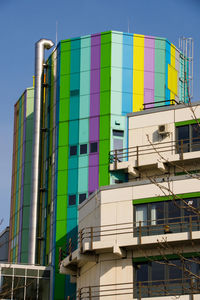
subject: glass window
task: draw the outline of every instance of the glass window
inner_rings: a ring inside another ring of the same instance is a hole
[[[183,152],[189,152],[189,125],[185,125],[183,126],[177,127],[178,137],[178,148],[179,146],[178,152],[180,153],[182,151],[181,146],[183,143]]]
[[[72,156],[77,155],[77,146],[70,146],[70,156]]]
[[[200,129],[199,124],[192,124],[191,126],[192,134],[191,149],[191,151],[199,151],[200,149]]]
[[[151,221],[151,225],[162,224],[164,223],[164,202],[155,202],[157,203],[153,203],[150,205]]]
[[[173,201],[168,201],[168,222],[171,223],[179,223],[181,220],[181,207],[180,200],[171,200]]]
[[[152,262],[152,281],[165,280],[165,263],[164,265],[163,261],[158,261],[156,262]]]
[[[136,208],[136,226],[139,226],[139,222],[141,222],[141,226],[146,226],[147,224],[147,205],[137,205]]]
[[[148,262],[144,262],[146,263],[139,263],[135,264],[136,278],[136,280],[137,282],[148,281]]]
[[[71,205],[75,205],[76,203],[76,195],[69,195],[69,203],[70,207]]]
[[[97,152],[97,142],[94,142],[90,144],[90,153],[94,153]]]
[[[113,136],[123,137],[124,135],[124,131],[120,130],[113,130]]]
[[[83,144],[81,145],[80,146],[80,154],[87,154],[87,144]]]
[[[84,194],[79,194],[79,204],[81,204],[86,198],[86,193],[82,193]]]

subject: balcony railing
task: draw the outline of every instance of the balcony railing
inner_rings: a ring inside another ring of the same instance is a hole
[[[65,257],[69,256],[69,260],[72,260],[72,252],[77,249],[77,244],[82,254],[84,247],[85,243],[89,244],[89,249],[91,252],[94,248],[95,242],[108,242],[112,243],[117,237],[118,241],[122,237],[130,239],[135,237],[138,238],[138,243],[142,245],[142,237],[147,236],[188,232],[191,239],[192,239],[192,231],[200,231],[200,216],[195,214],[189,216],[150,220],[141,221],[107,225],[86,227],[80,230],[77,238],[73,244],[71,239],[68,240],[66,246],[60,248],[60,263]]]
[[[179,279],[159,280],[151,281],[133,282],[129,282],[114,284],[100,285],[88,286],[80,288],[77,293],[77,300],[81,300],[104,299],[113,299],[112,297],[122,299],[123,295],[125,297],[123,299],[131,299],[135,298],[139,299],[151,297],[168,296],[174,296],[196,294],[200,293],[200,279],[192,278],[177,278]]]
[[[179,154],[179,159],[183,159],[183,154],[188,152],[199,151],[200,151],[200,137],[196,138],[190,139],[184,139],[176,141],[172,141],[156,143],[151,143],[144,145],[127,148],[119,149],[110,151],[109,158],[111,163],[115,164],[114,165],[114,169],[118,168],[117,167],[117,164],[121,162],[130,160],[135,158],[136,162],[136,167],[140,166],[140,163],[145,156],[148,157],[154,155],[155,155],[156,160],[159,158],[163,157],[165,160],[165,155],[168,154],[172,155]],[[168,160],[166,157],[166,161]]]

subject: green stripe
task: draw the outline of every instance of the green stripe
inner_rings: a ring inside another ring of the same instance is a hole
[[[196,120],[186,120],[188,121],[175,122],[175,126],[177,127],[191,124],[197,124],[197,122],[198,121],[199,123],[200,121],[200,119],[196,119],[198,120],[196,121]]]
[[[101,63],[100,86],[100,127],[99,150],[99,186],[109,185],[109,175],[108,158],[108,154],[110,150],[110,110],[111,88],[111,81],[110,79],[111,75],[111,32],[105,33],[101,33]]]
[[[133,205],[139,204],[150,203],[163,201],[172,200],[174,199],[174,196],[172,195],[168,195],[170,196],[161,196],[148,198],[144,198],[135,200],[133,200]],[[200,197],[200,192],[193,192],[195,193],[191,193],[179,194],[175,195],[176,199],[179,200],[177,199],[182,199],[191,198]]]

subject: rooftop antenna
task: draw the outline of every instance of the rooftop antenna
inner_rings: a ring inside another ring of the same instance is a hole
[[[179,38],[179,49],[181,50],[181,54],[183,61],[183,66],[182,71],[180,75],[180,79],[184,85],[184,90],[183,101],[186,102],[187,102],[188,97],[189,99],[193,97],[193,67],[194,47],[194,43],[193,38],[189,37],[189,39],[183,36]]]
[[[55,46],[57,46],[58,32],[58,22],[56,20],[56,42]]]

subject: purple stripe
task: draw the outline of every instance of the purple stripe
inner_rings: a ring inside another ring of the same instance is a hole
[[[155,58],[155,39],[151,37],[151,38],[146,36],[145,38],[144,45],[144,104],[154,102],[154,84]],[[146,108],[155,106],[152,104],[148,105],[146,105]]]
[[[23,141],[22,166],[22,171],[21,188],[21,192],[20,209],[20,216],[19,223],[20,221],[19,228],[19,233],[18,250],[18,263],[21,262],[21,249],[22,233],[22,229],[23,211],[23,207],[24,189],[24,181],[25,163],[25,147],[26,129],[26,113],[27,95],[27,90],[24,95],[24,108],[23,125]]]
[[[90,125],[89,142],[99,142],[99,125],[100,103],[100,65],[101,43],[101,35],[100,34],[96,35],[91,35],[91,61],[90,84]],[[99,183],[99,144],[97,153],[89,153],[89,170],[88,189],[90,193],[98,189]]]

